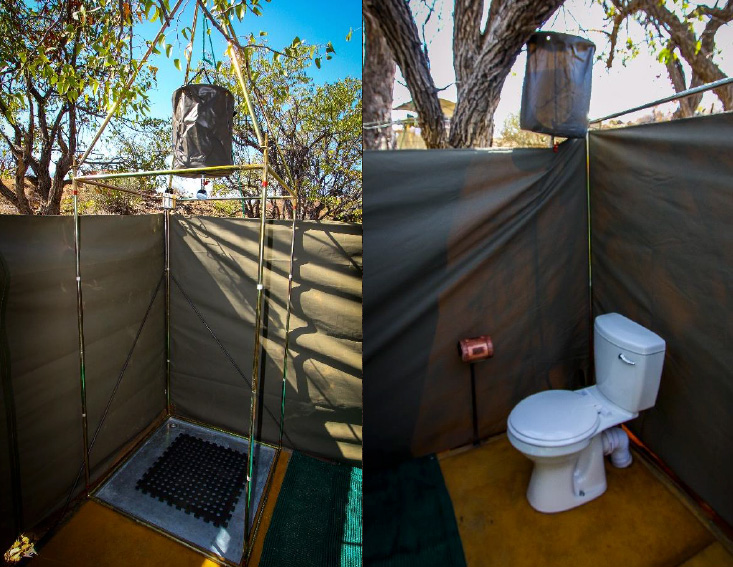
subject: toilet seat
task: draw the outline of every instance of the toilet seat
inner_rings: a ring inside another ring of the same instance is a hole
[[[548,390],[528,397],[515,406],[508,419],[508,431],[518,440],[529,445],[540,447],[562,447],[584,441],[594,435],[598,429],[600,421],[598,410],[588,397],[569,390]]]

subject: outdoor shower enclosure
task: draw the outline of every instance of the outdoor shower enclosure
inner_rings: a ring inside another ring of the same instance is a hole
[[[74,247],[74,218],[1,217],[0,249],[3,259],[3,381],[0,519],[5,549],[17,532],[54,519],[50,514],[63,506],[80,469],[83,454]],[[79,238],[84,307],[85,365],[89,438],[94,434],[120,375],[125,371],[90,455],[91,482],[99,481],[139,440],[166,417],[165,219],[163,214],[137,217],[81,217]],[[170,216],[171,285],[170,296],[171,407],[173,415],[248,436],[252,368],[260,220]],[[360,462],[361,226],[338,223],[299,222],[296,226],[293,301],[286,393],[284,445],[334,460]],[[255,434],[258,441],[276,446],[279,440],[286,308],[291,239],[291,221],[267,221],[265,239],[260,408]],[[83,477],[73,495],[84,492]]]
[[[370,467],[468,445],[472,440],[470,371],[455,350],[461,338],[491,334],[495,356],[475,366],[480,437],[484,438],[505,432],[508,414],[521,399],[544,389],[577,389],[593,383],[592,318],[602,313],[619,312],[662,336],[667,342],[667,353],[656,405],[625,425],[644,445],[660,458],[664,466],[715,511],[729,525],[733,524],[733,371],[733,226],[733,113],[591,132],[587,139],[565,141],[558,149],[476,150],[372,152],[365,153],[365,307],[364,336],[365,460]],[[369,474],[364,495],[369,498]]]

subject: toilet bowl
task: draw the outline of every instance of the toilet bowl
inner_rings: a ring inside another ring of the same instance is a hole
[[[507,436],[512,445],[530,459],[534,465],[527,492],[529,503],[540,512],[553,513],[571,509],[600,496],[607,489],[603,455],[610,455],[613,466],[624,467],[632,463],[627,434],[618,425],[637,417],[639,412],[654,405],[660,381],[665,349],[665,341],[651,331],[618,314],[613,313],[597,317],[594,326],[594,347],[597,384],[577,391],[555,390],[540,392],[522,400],[512,411],[508,419]]]

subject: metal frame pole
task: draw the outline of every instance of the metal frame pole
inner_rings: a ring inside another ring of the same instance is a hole
[[[585,141],[586,157],[586,182],[587,204],[587,214],[588,250],[588,295],[589,317],[589,329],[593,330],[593,307],[592,300],[593,296],[592,283],[592,250],[591,213],[590,160],[590,153],[589,132],[586,131]],[[589,353],[590,367],[593,368],[594,354],[594,350],[591,342],[589,342]],[[585,386],[590,385],[590,376],[588,375],[585,380]]]
[[[283,372],[281,398],[280,433],[279,434],[278,447],[282,449],[282,442],[284,434],[284,421],[287,375],[287,367],[289,355],[289,337],[290,329],[292,286],[293,282],[294,253],[296,229],[297,209],[297,200],[295,201],[292,213],[293,217],[292,221],[291,242],[290,257],[288,279],[288,286],[285,325],[284,353],[283,362]]]
[[[76,179],[77,168],[75,165],[72,183],[74,214],[74,225],[76,272],[77,308],[79,355],[80,384],[82,428],[84,460],[85,494],[89,495],[90,481],[89,447],[86,390],[84,329],[83,322],[83,305],[80,264],[80,224],[78,210],[78,183]]]
[[[164,235],[165,287],[165,332],[166,384],[166,412],[168,416],[172,416],[171,395],[171,347],[170,304],[170,209],[165,207],[164,214]]]
[[[267,162],[268,158],[267,137],[265,137],[265,144],[263,148],[263,168],[261,194],[259,246],[257,284],[257,297],[254,328],[255,332],[254,337],[253,368],[251,382],[250,417],[249,438],[249,460],[247,476],[247,487],[246,491],[244,527],[245,555],[248,555],[249,547],[248,539],[249,531],[249,510],[251,505],[252,491],[252,480],[254,465],[254,437],[256,425],[256,413],[258,397],[258,390],[260,355],[260,338],[262,322],[262,306],[264,291],[263,279],[264,267],[264,248],[265,238],[268,173]]]
[[[672,102],[688,96],[705,92],[711,90],[729,85],[733,85],[733,77],[729,77],[703,85],[682,91],[673,95],[666,97],[638,106],[619,112],[614,113],[603,117],[590,120],[588,124],[595,124],[627,114],[669,102]]]

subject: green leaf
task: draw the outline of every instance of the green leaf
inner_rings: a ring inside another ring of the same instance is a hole
[[[328,42],[326,46],[326,53],[335,53],[335,50],[331,42]]]
[[[167,44],[165,48],[166,56],[166,57],[170,58],[171,52],[173,47],[171,44]]]
[[[181,69],[181,64],[180,59],[174,59],[174,64],[176,68],[180,71]]]
[[[353,28],[350,28],[349,32],[348,33],[345,38],[345,39],[347,42],[351,41],[352,36],[353,32]]]
[[[321,67],[321,58],[319,57],[314,59],[314,62],[317,68],[320,69]]]

